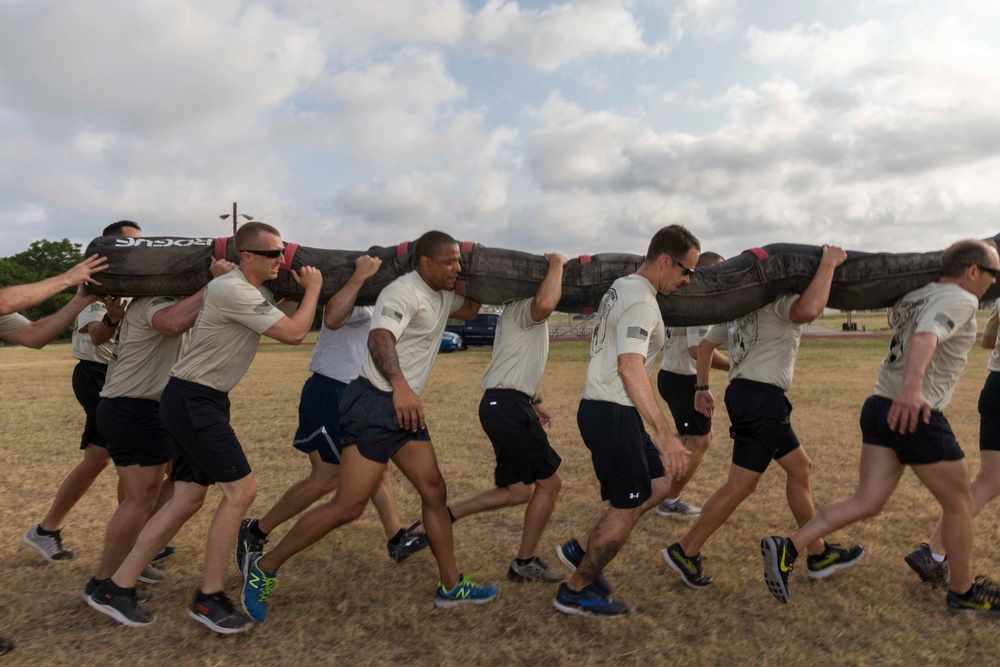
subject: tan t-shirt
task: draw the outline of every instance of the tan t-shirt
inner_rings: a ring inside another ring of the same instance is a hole
[[[107,313],[107,308],[103,302],[98,301],[89,305],[77,316],[75,326],[72,335],[72,347],[74,359],[98,362],[106,365],[110,362],[114,345],[114,334],[110,340],[98,346],[94,345],[89,334],[81,331],[86,325],[92,322],[100,322]]]
[[[738,319],[710,327],[704,338],[713,343],[727,346],[730,363],[730,379],[745,379],[770,384],[788,392],[792,381],[795,362],[804,325],[791,321],[789,314],[792,306],[800,296],[796,294],[787,294],[779,297],[773,302]]]
[[[708,332],[709,326],[699,326],[695,327],[665,327],[663,354],[660,366],[661,370],[681,375],[697,375],[697,361],[689,354],[689,349],[698,345]]]
[[[481,383],[482,389],[511,389],[533,396],[537,390],[543,376],[549,345],[547,318],[539,322],[532,321],[530,310],[534,298],[527,298],[506,303],[496,327],[492,358],[485,371]]]
[[[18,313],[13,313],[0,316],[0,337],[15,333],[30,324],[30,320]]]
[[[983,335],[985,337],[994,337],[997,342],[989,358],[987,366],[988,370],[992,372],[1000,372],[1000,301],[989,316],[985,325]]]
[[[105,398],[140,398],[158,401],[174,364],[189,339],[189,331],[177,337],[166,336],[153,327],[152,320],[156,312],[181,300],[177,297],[163,296],[138,298],[131,302],[120,325],[105,384],[100,395]]]
[[[967,363],[968,353],[975,342],[977,327],[975,315],[978,307],[977,297],[954,283],[940,283],[934,282],[906,294],[893,306],[892,317],[893,333],[888,354],[881,363],[874,394],[891,399],[901,390],[904,373],[905,357],[914,333],[930,333],[936,336],[938,343],[924,377],[922,392],[933,410],[940,411],[950,402],[957,382]]]
[[[416,271],[411,271],[395,280],[382,290],[376,302],[370,330],[384,329],[392,333],[396,341],[395,347],[403,375],[412,390],[419,395],[424,387],[440,347],[442,336],[449,314],[462,307],[466,299],[453,291],[437,291],[428,286]],[[374,364],[370,352],[366,353],[360,374],[382,391],[393,391],[391,386]]]
[[[618,357],[623,354],[635,353],[643,356],[647,372],[651,372],[655,365],[655,359],[664,343],[664,326],[656,298],[656,290],[651,283],[640,275],[633,274],[616,280],[601,301],[591,343],[590,359],[582,398],[633,406],[618,372]]]
[[[222,392],[229,392],[246,373],[257,351],[261,334],[285,316],[274,304],[273,294],[265,287],[256,288],[247,281],[241,270],[235,270],[211,281],[207,287],[202,308],[195,323],[189,345],[171,371],[170,376],[211,387]]]

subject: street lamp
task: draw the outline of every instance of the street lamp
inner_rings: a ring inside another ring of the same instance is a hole
[[[241,217],[249,221],[253,220],[253,216],[244,213],[237,215],[237,203],[233,202],[233,210],[232,214],[223,214],[219,216],[221,219],[225,220],[232,216],[233,224],[233,235],[235,238],[238,222],[238,218]]]

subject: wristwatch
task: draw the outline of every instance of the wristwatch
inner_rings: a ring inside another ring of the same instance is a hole
[[[709,389],[709,385],[705,384],[707,385],[695,385],[694,389],[696,390],[694,391],[708,391]]]
[[[116,328],[121,322],[112,322],[106,313],[101,320],[102,324],[111,328]]]

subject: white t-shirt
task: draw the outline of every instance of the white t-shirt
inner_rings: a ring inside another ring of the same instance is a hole
[[[17,313],[8,314],[0,316],[0,337],[15,333],[27,326],[31,322],[27,318]]]
[[[83,360],[106,364],[110,362],[114,344],[114,336],[103,344],[95,346],[92,341],[89,334],[82,331],[84,327],[93,322],[100,322],[107,313],[107,309],[104,303],[100,301],[96,301],[88,306],[77,316],[75,326],[72,335],[72,347],[74,359]]]
[[[353,307],[346,322],[337,329],[330,329],[324,323],[312,355],[310,370],[346,384],[358,377],[367,351],[368,334],[374,310],[373,306]]]
[[[449,314],[462,307],[466,299],[453,291],[437,291],[428,286],[416,271],[411,271],[395,280],[382,290],[375,305],[370,330],[384,329],[392,333],[396,341],[395,346],[402,374],[413,391],[418,395],[422,392],[440,347],[442,336]],[[366,352],[361,375],[382,391],[393,391],[391,386],[374,364],[370,352]]]
[[[994,348],[989,358],[987,366],[988,370],[992,372],[1000,372],[1000,341],[1000,301],[991,313],[984,327],[983,337],[990,336],[995,338],[998,344]]]
[[[689,349],[697,346],[707,333],[709,328],[707,325],[692,327],[665,327],[663,354],[660,366],[661,370],[681,375],[697,375],[697,361],[689,354]]]
[[[774,385],[787,392],[792,382],[795,361],[800,343],[803,325],[792,321],[789,314],[792,306],[800,296],[796,294],[787,294],[779,297],[773,302],[738,319],[711,326],[705,336],[706,340],[719,345],[727,345],[730,363],[730,379],[745,379]]]
[[[190,344],[172,369],[170,376],[211,387],[227,394],[246,373],[257,351],[261,334],[285,316],[274,304],[272,291],[263,286],[258,289],[249,283],[241,270],[234,270],[209,282],[204,298],[204,302],[193,329]]]
[[[637,273],[616,280],[601,301],[591,343],[590,359],[582,398],[633,406],[618,372],[618,357],[623,354],[635,353],[643,356],[647,372],[651,372],[655,365],[655,359],[664,343],[664,327],[661,314],[656,300],[656,290],[650,282]]]
[[[155,313],[180,301],[178,297],[162,296],[137,298],[130,303],[119,326],[114,350],[101,396],[105,398],[140,398],[158,401],[167,382],[172,368],[190,337],[188,332],[176,337],[166,336],[153,327],[152,320]]]
[[[549,346],[547,318],[538,323],[531,319],[531,305],[534,299],[528,298],[506,303],[496,327],[492,358],[484,373],[481,383],[482,389],[511,389],[532,396],[536,393],[544,372]]]
[[[893,306],[892,317],[893,333],[888,354],[881,363],[874,394],[893,399],[902,387],[906,354],[914,333],[930,333],[936,336],[938,343],[924,377],[922,391],[932,410],[940,411],[950,402],[957,382],[967,363],[968,353],[975,342],[977,327],[975,315],[978,307],[977,297],[954,283],[941,283],[935,282],[907,293]]]

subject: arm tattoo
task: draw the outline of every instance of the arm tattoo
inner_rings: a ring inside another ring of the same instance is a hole
[[[385,330],[375,330],[370,333],[369,350],[374,364],[387,381],[391,383],[393,379],[401,374],[397,352],[392,334]]]

